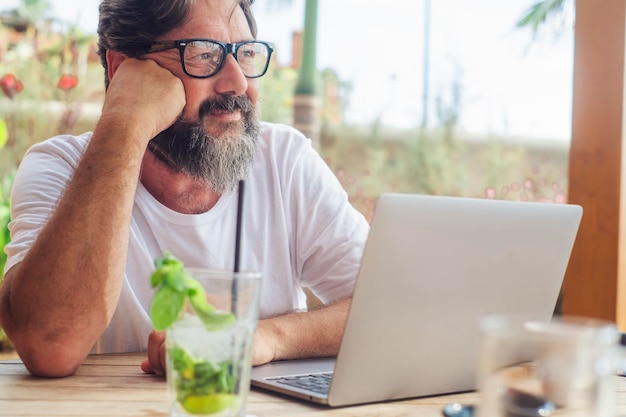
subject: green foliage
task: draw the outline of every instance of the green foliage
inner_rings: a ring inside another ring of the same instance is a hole
[[[6,145],[8,138],[8,130],[7,125],[4,119],[0,119],[0,150]]]
[[[7,258],[6,254],[4,252],[4,246],[10,242],[10,235],[8,227],[11,218],[10,211],[10,190],[12,183],[13,175],[8,175],[0,179],[0,274],[0,284],[2,281],[2,277],[4,272],[4,268]]]
[[[534,36],[536,36],[541,28],[545,26],[550,18],[555,18],[562,17],[565,11],[566,7],[573,4],[575,0],[539,0],[527,10],[527,11],[518,21],[516,25],[517,28],[530,28]]]
[[[184,399],[190,396],[200,396],[218,393],[232,393],[235,388],[235,382],[230,369],[231,364],[228,362],[223,362],[218,365],[207,361],[198,360],[194,358],[184,349],[175,345],[169,350],[173,363],[173,368],[179,374],[179,378],[177,382],[177,394],[179,401],[184,402]]]
[[[22,17],[30,22],[35,22],[42,19],[47,13],[51,9],[50,0],[22,0],[21,5],[15,10],[21,18]]]
[[[10,190],[13,178],[13,172],[12,174],[0,177],[0,285],[2,284],[7,256],[4,251],[4,246],[10,242],[10,235],[8,227],[11,218],[10,211]],[[0,328],[0,351],[9,349],[11,345],[7,337],[2,328]],[[1,139],[2,131],[0,128],[0,152],[6,141]],[[4,121],[0,118],[0,126],[4,125]]]
[[[57,83],[65,69],[59,52],[41,52],[47,59],[21,59],[18,54],[8,53],[7,59],[0,63],[0,77],[5,74],[14,74],[24,85],[24,90],[11,100],[0,93],[0,119],[4,119],[6,130],[6,143],[0,154],[0,177],[8,174],[18,166],[24,154],[29,147],[42,140],[62,133],[79,134],[92,129],[100,110],[103,91],[102,67],[96,63],[90,63],[81,71],[77,87],[69,92],[57,88]],[[2,129],[0,125],[0,142],[2,142]]]
[[[175,380],[176,396],[179,403],[185,410],[194,415],[212,415],[233,406],[237,399],[235,394],[236,382],[233,372],[234,368],[232,362],[226,361],[219,364],[215,364],[207,361],[194,359],[187,351],[175,345],[168,353],[174,364],[174,369],[178,376]]]
[[[201,284],[186,273],[182,262],[173,256],[170,252],[166,252],[163,257],[157,258],[155,262],[156,268],[150,279],[151,286],[158,289],[152,301],[150,313],[154,328],[158,330],[165,330],[181,317],[184,311],[185,301],[188,300],[191,306],[208,330],[218,330],[233,324],[235,317],[231,312],[219,312],[207,302],[206,294]]]
[[[293,121],[293,90],[295,86],[297,75],[296,70],[289,68],[280,68],[275,65],[271,65],[266,75],[260,79],[260,89],[261,111],[262,120],[280,123],[291,124]]]
[[[0,352],[7,351],[11,349],[12,349],[12,345],[2,328],[0,328]]]
[[[567,193],[567,146],[553,146],[525,144],[502,137],[482,138],[456,133],[452,136],[443,128],[426,131],[383,129],[384,140],[379,139],[375,130],[368,132],[353,126],[343,126],[332,129],[325,129],[322,133],[322,155],[346,190],[353,205],[370,220],[378,196],[383,192],[393,191],[397,192],[551,202],[565,202]]]
[[[404,166],[406,177],[415,179],[415,186],[408,189],[402,186],[399,191],[427,194],[450,195],[463,195],[468,193],[468,181],[467,162],[470,160],[465,158],[467,151],[467,144],[459,141],[444,137],[442,131],[435,131],[428,134],[421,132],[407,144],[407,150],[409,157]]]

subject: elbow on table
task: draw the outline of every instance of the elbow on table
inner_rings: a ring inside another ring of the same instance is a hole
[[[79,336],[80,332],[75,331],[69,332],[56,331],[53,337],[49,330],[45,333],[34,329],[23,322],[18,323],[15,319],[10,307],[9,292],[6,285],[0,288],[0,327],[3,327],[5,332],[19,356],[30,373],[36,376],[47,377],[64,377],[74,374],[85,359],[91,348],[87,339],[83,336]],[[4,275],[6,284],[8,275]]]
[[[74,337],[61,338],[54,340],[47,339],[45,336],[37,335],[33,332],[23,331],[17,331],[14,329],[5,327],[5,331],[15,350],[29,372],[35,376],[48,377],[52,378],[69,376],[75,373],[87,356],[91,348],[86,346],[84,340],[78,340]]]
[[[59,338],[52,340],[36,333],[31,331],[17,331],[14,329],[6,329],[6,332],[20,358],[29,372],[35,376],[55,378],[69,376],[75,373],[86,357],[89,352],[90,348],[82,348],[80,342],[76,338],[70,337]]]
[[[32,346],[21,349],[16,345],[16,350],[28,371],[35,376],[53,378],[58,378],[73,375],[83,362],[87,354],[80,354],[69,348],[62,348],[58,347],[53,349],[49,347],[43,347],[33,348]]]

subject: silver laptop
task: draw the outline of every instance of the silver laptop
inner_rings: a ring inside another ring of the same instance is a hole
[[[334,358],[274,362],[252,369],[251,386],[333,406],[341,406],[474,390],[476,386],[476,365],[479,340],[478,324],[480,317],[495,313],[535,313],[550,318],[553,313],[582,214],[581,206],[571,205],[401,194],[382,194],[378,200],[365,249],[339,354]],[[317,392],[320,378],[331,380],[326,392]]]

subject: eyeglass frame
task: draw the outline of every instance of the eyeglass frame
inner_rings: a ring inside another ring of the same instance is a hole
[[[268,70],[271,56],[274,51],[274,44],[270,42],[257,40],[251,40],[233,43],[228,43],[208,38],[189,38],[185,39],[166,41],[154,41],[147,53],[160,52],[171,49],[178,49],[180,57],[180,62],[184,73],[190,77],[202,79],[209,78],[217,74],[222,68],[227,59],[228,54],[232,54],[235,60],[239,64],[237,52],[240,47],[247,44],[258,43],[265,45],[268,49],[267,60],[266,64],[263,70],[259,75],[253,76],[248,76],[244,74],[245,77],[252,79],[262,77]],[[197,41],[210,42],[220,45],[223,52],[223,56],[220,63],[213,72],[208,75],[203,76],[193,75],[188,72],[185,63],[184,51],[186,46],[193,42],[199,42]]]

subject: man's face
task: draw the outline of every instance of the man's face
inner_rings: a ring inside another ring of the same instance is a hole
[[[180,63],[180,56],[177,48],[148,55],[149,57],[181,79],[185,88],[186,104],[180,119],[153,139],[149,147],[155,155],[175,170],[205,181],[215,191],[221,193],[235,189],[239,180],[246,176],[254,155],[259,123],[257,110],[258,84],[257,79],[249,79],[244,76],[233,56],[229,55],[220,71],[212,77],[203,79],[193,78],[184,73]],[[160,40],[174,40],[190,38],[208,38],[230,43],[253,39],[244,15],[237,3],[230,0],[200,0],[195,3],[188,22],[164,36]]]
[[[221,194],[235,189],[239,180],[247,176],[255,152],[259,123],[256,108],[246,96],[225,96],[206,100],[200,107],[198,120],[189,122],[180,120],[151,140],[149,147],[153,153],[173,170],[185,173],[199,180],[205,181],[212,190]],[[210,135],[205,127],[211,111],[239,111],[242,115],[241,120],[222,123],[222,132]]]

